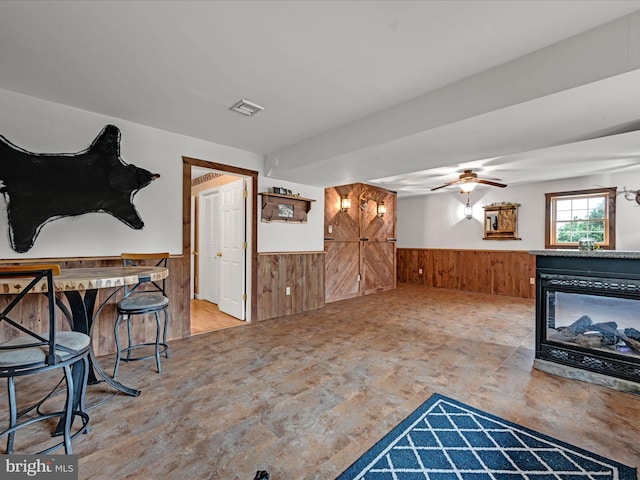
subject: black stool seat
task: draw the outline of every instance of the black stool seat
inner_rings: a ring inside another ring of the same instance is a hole
[[[48,343],[43,345],[35,346],[30,346],[33,342],[33,338],[25,336],[0,343],[0,367],[5,368],[14,367],[18,373],[22,367],[27,366],[27,370],[33,368],[32,365],[40,364],[44,365],[47,359],[48,353]],[[79,332],[69,331],[56,332],[55,336],[57,347],[55,353],[59,360],[63,362],[74,356],[76,351],[80,351],[88,348],[90,344],[90,339],[88,335]],[[40,334],[44,338],[48,340],[49,336],[48,331]],[[9,347],[21,347],[19,348],[7,348]]]
[[[163,309],[169,305],[169,299],[161,294],[144,294],[146,295],[130,296],[125,298],[118,302],[117,307],[119,311],[124,314],[138,314],[151,313],[157,309]]]

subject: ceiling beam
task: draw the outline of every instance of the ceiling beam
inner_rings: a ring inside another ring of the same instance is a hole
[[[640,70],[640,12],[636,12],[528,55],[391,108],[329,131],[279,151],[273,152],[265,157],[265,170],[268,176],[287,179],[288,174],[307,172],[304,179],[296,176],[297,180],[314,185],[314,171],[326,172],[329,167],[339,183],[362,180],[356,176],[367,171],[367,153],[375,147],[384,153],[386,147],[392,154],[394,143],[408,138],[431,135],[436,137],[424,142],[415,142],[414,160],[384,157],[379,164],[395,162],[396,173],[399,161],[406,162],[402,169],[408,172],[426,168],[424,164],[417,164],[430,153],[440,158],[439,165],[450,165],[456,161],[441,153],[449,147],[445,142],[438,144],[438,131],[496,112],[508,112],[510,108],[544,99],[553,99],[555,95]],[[565,132],[556,130],[556,135],[537,135],[536,141],[526,146],[530,149],[543,148],[556,144],[568,136],[577,136],[585,132],[576,132],[569,129]],[[616,127],[619,119],[609,119],[605,116],[589,128],[600,130]],[[516,153],[518,147],[514,145],[514,149],[504,148],[502,154]],[[384,176],[384,167],[368,177]]]

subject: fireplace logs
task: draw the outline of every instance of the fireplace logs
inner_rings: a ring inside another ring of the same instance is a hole
[[[627,328],[619,331],[617,323],[613,321],[597,323],[594,324],[589,316],[584,315],[568,326],[560,327],[556,329],[550,328],[547,337],[550,340],[566,343],[575,343],[585,348],[603,348],[625,353],[630,352],[640,355],[640,332],[634,328]]]

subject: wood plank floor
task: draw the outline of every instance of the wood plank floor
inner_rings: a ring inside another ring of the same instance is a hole
[[[534,303],[530,300],[403,285],[395,290],[330,304],[315,311],[204,334],[170,343],[171,358],[163,360],[163,374],[155,374],[154,361],[123,364],[121,380],[143,390],[140,397],[117,396],[91,411],[91,433],[75,441],[81,479],[180,479],[252,480],[257,469],[268,470],[273,480],[332,479],[433,393],[437,392],[631,466],[640,465],[640,397],[577,381],[560,378],[532,369],[534,354]],[[89,386],[88,403],[107,396],[105,387]],[[19,436],[17,447],[27,451],[36,446],[34,433],[25,439]]]
[[[214,331],[232,327],[246,325],[247,323],[237,319],[220,311],[216,304],[203,300],[194,300],[191,300],[191,335],[197,335],[202,333]]]

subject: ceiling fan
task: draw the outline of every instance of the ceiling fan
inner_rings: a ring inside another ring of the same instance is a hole
[[[491,179],[493,180],[478,178],[477,174],[470,170],[464,170],[464,172],[459,175],[459,179],[452,181],[431,189],[433,191],[452,185],[461,185],[461,189],[463,193],[471,192],[477,184],[484,184],[503,188],[508,185],[492,181],[498,179]]]

